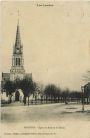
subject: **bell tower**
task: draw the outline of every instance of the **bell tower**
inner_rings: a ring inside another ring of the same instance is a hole
[[[13,80],[19,79],[23,79],[23,78],[25,75],[24,65],[23,50],[23,45],[21,43],[20,32],[19,21],[18,21],[16,33],[16,38],[15,43],[13,49],[12,62],[12,66],[10,72],[10,80],[15,81]]]

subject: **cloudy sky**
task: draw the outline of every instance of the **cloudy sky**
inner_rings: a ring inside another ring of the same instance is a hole
[[[54,83],[62,88],[67,88],[74,90],[80,90],[81,85],[82,85],[86,82],[82,82],[83,76],[89,68],[90,66],[90,56],[89,52],[90,38],[90,3],[88,2],[54,2],[56,3],[48,2],[43,3],[41,2],[2,2],[1,5],[2,8],[1,13],[1,25],[2,39],[1,51],[2,63],[1,67],[3,72],[9,72],[11,67],[12,59],[13,46],[15,42],[16,29],[18,20],[18,12],[17,12],[19,9],[19,20],[20,26],[21,40],[23,45],[24,53],[24,64],[26,72],[31,73],[31,71],[34,79],[35,80],[44,84],[50,83]],[[37,4],[53,4],[53,6],[37,6]]]

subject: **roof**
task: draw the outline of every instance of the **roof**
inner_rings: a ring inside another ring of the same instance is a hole
[[[8,78],[9,80],[10,76],[10,73],[2,73],[2,78]]]
[[[85,86],[84,84],[84,89],[88,89],[86,88],[90,89],[90,82],[88,82]]]
[[[32,77],[32,73],[27,73],[26,72],[25,77]]]

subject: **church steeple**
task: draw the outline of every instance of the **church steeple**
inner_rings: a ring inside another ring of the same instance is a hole
[[[16,37],[13,51],[12,62],[12,66],[10,72],[10,79],[13,80],[18,79],[16,78],[22,79],[23,78],[25,73],[24,66],[23,51],[23,47],[21,43],[20,33],[19,20],[18,22],[16,32]]]
[[[19,23],[18,22],[17,27],[16,37],[15,46],[16,48],[20,48],[21,44],[20,31],[19,27]]]
[[[21,42],[20,32],[19,21],[19,10],[18,13],[18,20],[16,34],[15,44],[13,52],[15,54],[19,53],[17,54],[23,54],[22,51],[23,53],[22,49],[23,49]]]
[[[19,21],[18,21],[16,34],[16,37],[14,50],[14,54],[18,52],[18,53],[22,53],[22,48],[21,41],[20,32]]]

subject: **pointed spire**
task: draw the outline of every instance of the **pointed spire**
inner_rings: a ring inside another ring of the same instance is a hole
[[[20,34],[19,21],[19,10],[18,13],[18,21],[17,26],[16,37],[15,44],[14,53],[17,53],[16,51],[18,50],[19,52],[18,53],[22,53],[22,49],[21,51],[22,47],[21,42]]]
[[[19,24],[18,22],[17,28],[16,37],[15,46],[16,48],[20,48],[21,46],[21,42],[20,33]]]
[[[18,26],[19,24],[19,9],[18,11]]]

